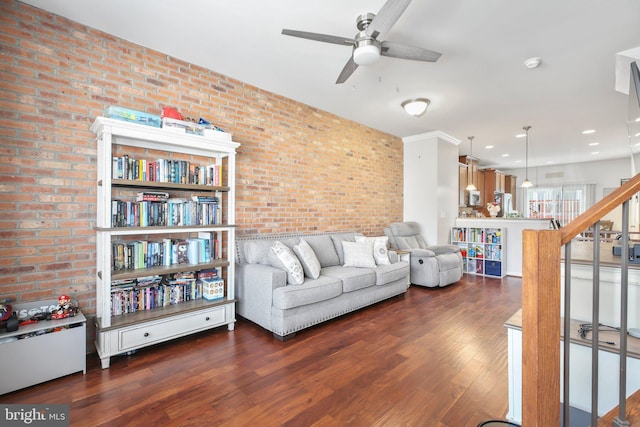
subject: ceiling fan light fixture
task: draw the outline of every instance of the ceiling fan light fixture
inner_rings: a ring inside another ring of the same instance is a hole
[[[430,100],[426,98],[414,98],[405,101],[401,103],[402,108],[409,114],[416,117],[420,117],[425,113],[427,109],[430,104]]]
[[[380,50],[378,46],[374,44],[367,44],[356,47],[353,53],[353,59],[356,64],[363,66],[369,65],[373,64],[379,60],[380,54]]]

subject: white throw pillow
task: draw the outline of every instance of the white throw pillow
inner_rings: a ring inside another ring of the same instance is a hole
[[[320,274],[321,266],[319,261],[312,247],[305,240],[301,239],[299,243],[293,247],[293,250],[298,257],[302,265],[305,275],[313,279],[317,279]]]
[[[297,285],[304,283],[304,273],[301,265],[298,259],[291,249],[279,241],[275,241],[271,248],[271,252],[275,255],[275,259],[271,256],[273,266],[287,271],[288,284]]]
[[[373,256],[377,266],[384,265],[389,265],[390,263],[387,246],[388,244],[388,236],[371,237],[359,236],[355,237],[356,242],[369,242],[373,244]]]
[[[344,267],[362,267],[375,268],[376,266],[373,254],[372,244],[367,242],[352,242],[344,241],[342,242],[344,254]]]

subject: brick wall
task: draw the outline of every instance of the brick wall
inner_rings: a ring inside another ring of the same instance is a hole
[[[95,315],[94,277],[95,273],[96,148],[90,125],[111,104],[158,114],[162,106],[176,106],[183,114],[208,118],[232,134],[240,146],[237,158],[237,222],[239,234],[356,230],[368,235],[380,235],[387,224],[402,219],[402,143],[400,139],[202,68],[14,1],[0,2],[0,228],[0,299],[11,297],[21,301],[55,298],[65,292],[78,299],[85,314]]]

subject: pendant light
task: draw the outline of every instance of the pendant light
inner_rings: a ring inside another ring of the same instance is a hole
[[[534,186],[534,185],[528,178],[528,141],[529,135],[528,137],[528,132],[531,127],[532,126],[524,126],[523,129],[524,129],[526,133],[525,164],[525,179],[521,185],[522,188],[528,188]]]
[[[472,173],[468,173],[467,177],[468,179],[468,184],[466,188],[467,191],[476,191],[477,189],[473,183],[472,180]],[[474,136],[469,136],[468,138],[470,142],[470,154],[468,158],[472,160],[473,162],[473,147],[472,142],[474,138]],[[469,165],[469,162],[466,163]],[[468,172],[472,172],[472,169],[471,171]]]

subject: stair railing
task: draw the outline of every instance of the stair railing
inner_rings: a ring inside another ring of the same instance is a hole
[[[564,245],[565,275],[564,321],[562,329],[565,339],[563,345],[563,403],[562,420],[564,426],[570,426],[569,359],[570,354],[571,298],[571,241],[593,225],[594,249],[593,325],[597,324],[598,318],[600,247],[599,243],[600,219],[621,205],[623,210],[621,272],[620,365],[619,415],[614,421],[614,426],[628,426],[626,419],[627,290],[628,276],[628,256],[629,200],[640,191],[640,173],[631,179],[599,201],[581,215],[559,230],[524,230],[523,236],[522,321],[522,422],[525,427],[545,427],[560,426],[561,418],[559,401],[560,391],[561,293],[561,277],[562,249]],[[592,343],[592,378],[598,378],[598,328],[593,328]],[[597,381],[592,381],[591,426],[597,425],[598,386]]]

